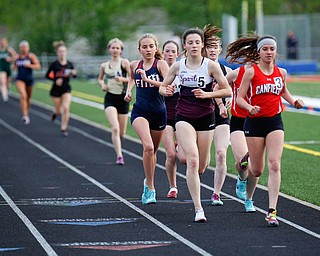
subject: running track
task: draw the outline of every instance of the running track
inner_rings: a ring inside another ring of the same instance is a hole
[[[140,201],[142,191],[143,171],[141,155],[142,149],[140,143],[128,138],[123,140],[125,166],[115,166],[115,156],[108,131],[96,125],[72,117],[69,138],[62,137],[59,130],[59,122],[51,123],[49,119],[50,110],[39,105],[31,105],[31,124],[26,126],[21,123],[19,102],[12,97],[8,104],[0,103],[0,140],[1,146],[0,171],[0,255],[78,255],[239,255],[320,255],[320,208],[308,205],[280,196],[278,209],[280,224],[278,228],[267,227],[264,217],[268,199],[266,190],[258,188],[255,195],[256,213],[245,213],[243,203],[235,197],[235,180],[233,176],[228,176],[224,185],[222,197],[225,206],[215,207],[210,205],[210,197],[212,193],[212,169],[208,169],[205,174],[201,176],[203,204],[208,221],[204,223],[193,223],[194,213],[185,181],[185,166],[178,166],[178,177],[179,197],[175,200],[166,200],[168,185],[164,167],[164,152],[159,152],[156,173],[157,204],[144,206]]]

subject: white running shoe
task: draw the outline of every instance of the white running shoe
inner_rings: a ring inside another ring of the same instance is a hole
[[[30,118],[27,116],[23,116],[22,119],[23,124],[28,125],[30,122]]]
[[[203,209],[200,209],[196,211],[195,216],[195,220],[193,221],[198,222],[206,222],[207,220],[205,216],[204,211]]]

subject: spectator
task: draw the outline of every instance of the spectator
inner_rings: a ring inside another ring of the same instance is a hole
[[[297,59],[298,57],[298,39],[294,33],[295,32],[290,31],[288,32],[287,41],[287,58],[290,59]]]

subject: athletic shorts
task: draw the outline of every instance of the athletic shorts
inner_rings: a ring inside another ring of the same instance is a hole
[[[175,125],[176,121],[172,119],[167,119],[167,126],[169,126],[173,127],[174,131],[175,129]]]
[[[113,94],[108,92],[108,93],[105,94],[104,101],[104,106],[105,110],[107,107],[115,107],[117,110],[118,114],[128,114],[129,110],[129,103],[124,100],[125,94],[119,94],[121,95]]]
[[[214,130],[215,128],[215,116],[214,112],[196,119],[194,119],[182,116],[177,114],[176,117],[176,123],[178,123],[180,121],[184,121],[188,123],[193,126],[193,128],[197,131],[207,131]]]
[[[34,82],[34,80],[32,79],[21,79],[17,77],[16,80],[17,81],[23,81],[26,85],[28,87],[33,86]]]
[[[69,86],[53,86],[50,91],[50,96],[55,97],[56,97],[60,98],[63,94],[67,93],[71,93],[71,87]]]
[[[10,67],[0,67],[0,72],[5,72],[8,78],[9,77],[11,76],[11,71]]]
[[[216,110],[215,111],[215,127],[217,127],[217,126],[225,124],[230,125],[230,121],[229,116],[226,118],[221,117],[220,112],[220,110],[218,109]]]
[[[267,137],[268,134],[276,130],[283,130],[284,132],[284,127],[282,119],[281,114],[278,114],[272,117],[262,117],[252,118],[246,117],[244,124],[244,128],[245,136],[248,137]]]
[[[241,117],[233,116],[231,116],[230,123],[230,135],[232,132],[239,131],[244,131],[244,126],[245,118]]]
[[[151,131],[152,130],[161,131],[165,129],[167,120],[167,116],[166,109],[164,109],[160,111],[153,112],[147,111],[139,107],[138,107],[134,104],[131,114],[130,120],[131,124],[133,123],[136,118],[141,117],[145,118],[149,123],[149,127]]]

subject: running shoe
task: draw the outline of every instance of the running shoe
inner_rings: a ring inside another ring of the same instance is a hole
[[[241,180],[239,176],[238,176],[236,184],[236,194],[239,199],[245,200],[246,198],[246,186],[247,180]]]
[[[146,183],[146,177],[143,182],[143,186],[144,184],[143,189],[143,193],[147,193],[148,191],[148,185]]]
[[[51,122],[55,122],[53,121],[55,120],[57,116],[56,113],[52,112],[50,116],[50,117]]]
[[[30,122],[30,118],[27,116],[23,116],[22,119],[23,124],[28,125]]]
[[[244,202],[246,212],[250,213],[251,212],[255,212],[256,210],[253,204],[255,202],[250,199],[246,199]]]
[[[248,165],[249,161],[248,163],[249,156],[249,152],[248,152],[240,159],[239,163],[239,167],[242,169],[246,169]]]
[[[69,136],[69,134],[67,130],[61,130],[62,135],[65,137]]]
[[[203,209],[198,209],[200,210],[197,210],[195,214],[195,218],[194,221],[197,222],[206,222],[207,220],[205,216],[204,211]]]
[[[220,198],[219,195],[218,195],[215,193],[213,193],[211,198],[212,204],[212,205],[217,206],[223,206],[223,203]]]
[[[156,202],[156,191],[154,190],[148,190],[147,192],[142,194],[142,204],[146,205],[147,204],[155,204]]]
[[[265,219],[268,223],[269,226],[275,227],[279,226],[279,223],[276,217],[277,217],[276,215],[277,213],[275,209],[273,212],[267,214],[267,217],[266,215]]]
[[[116,161],[116,164],[119,165],[124,165],[124,161],[123,157],[118,157]]]
[[[171,187],[167,195],[167,198],[177,198],[178,190],[176,187],[172,187],[172,189]]]

